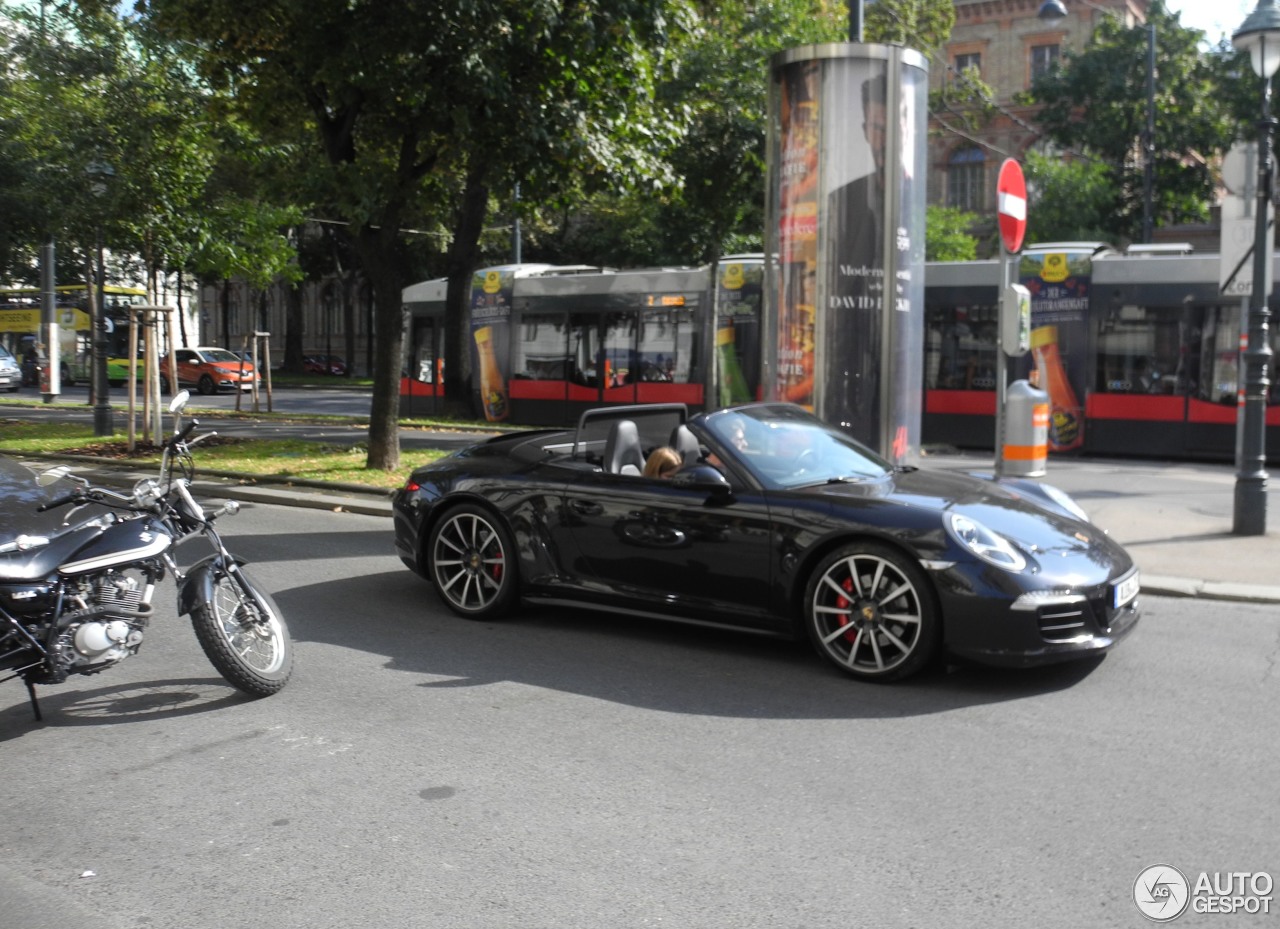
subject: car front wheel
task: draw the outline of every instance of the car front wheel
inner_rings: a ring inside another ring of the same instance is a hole
[[[886,682],[905,678],[921,670],[936,655],[940,638],[940,624],[933,594],[922,571],[898,551],[874,542],[848,544],[820,561],[809,580],[804,601],[804,621],[808,634],[820,653],[845,673],[864,680]]]
[[[429,575],[438,593],[452,611],[464,617],[490,619],[500,616],[509,611],[517,597],[517,576],[513,545],[507,532],[494,515],[479,507],[464,504],[446,513],[431,531],[429,545]]]

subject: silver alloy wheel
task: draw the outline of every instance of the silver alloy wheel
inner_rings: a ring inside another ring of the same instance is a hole
[[[904,664],[916,651],[926,633],[926,608],[916,585],[894,561],[875,553],[852,552],[832,563],[819,578],[812,590],[809,606],[811,625],[818,643],[837,664],[861,676],[885,676]]]
[[[269,610],[263,617],[262,611],[240,588],[233,578],[222,576],[214,586],[212,602],[213,614],[217,621],[217,626],[235,654],[248,667],[262,674],[272,674],[282,667],[286,659],[286,652],[283,643],[283,631],[278,618]]]
[[[507,554],[502,537],[493,524],[475,512],[463,511],[449,516],[434,534],[431,562],[432,570],[438,591],[459,613],[478,614],[499,606],[504,597],[507,579]]]

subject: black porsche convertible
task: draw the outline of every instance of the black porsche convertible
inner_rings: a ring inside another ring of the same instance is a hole
[[[1100,654],[1124,637],[1138,621],[1139,574],[1130,556],[1058,489],[1031,479],[992,479],[895,465],[797,406],[764,402],[689,417],[683,405],[625,406],[587,411],[574,428],[499,435],[416,470],[394,498],[395,546],[404,564],[431,582],[447,606],[464,617],[494,619],[522,602],[558,604],[807,637],[840,670],[864,680],[890,681],[915,673],[940,654],[997,665],[1024,666]],[[661,446],[676,450],[680,467],[667,477],[644,477],[645,459]]]

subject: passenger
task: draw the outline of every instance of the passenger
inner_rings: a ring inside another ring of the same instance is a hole
[[[682,464],[682,457],[675,449],[668,446],[662,446],[655,449],[648,457],[643,472],[643,476],[651,478],[655,477],[665,479],[672,477]]]
[[[726,419],[724,431],[730,444],[740,452],[745,452],[749,445],[746,435],[746,419],[739,414],[734,414]],[[725,463],[713,452],[707,455],[705,461],[723,471]]]

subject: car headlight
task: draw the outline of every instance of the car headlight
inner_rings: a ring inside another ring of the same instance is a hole
[[[973,518],[957,513],[950,513],[947,525],[954,539],[980,559],[997,567],[1013,572],[1022,571],[1026,566],[1026,559],[1012,545],[1007,539],[995,533]]]

